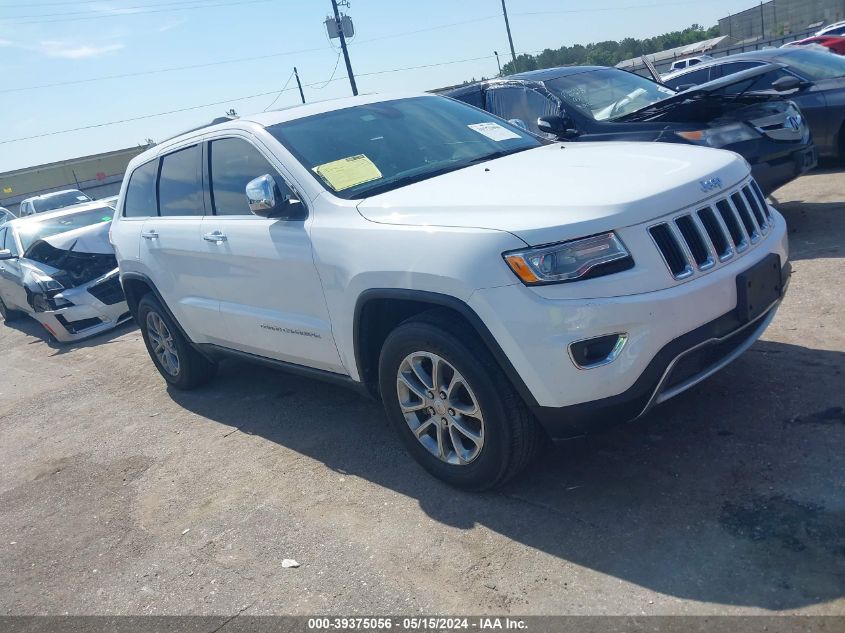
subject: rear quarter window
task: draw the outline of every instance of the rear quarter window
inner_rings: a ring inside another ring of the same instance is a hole
[[[123,213],[123,217],[146,217],[158,215],[155,193],[155,183],[157,172],[158,160],[153,160],[135,169],[130,177],[125,198]]]

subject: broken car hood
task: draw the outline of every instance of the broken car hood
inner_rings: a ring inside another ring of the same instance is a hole
[[[117,266],[113,249],[108,240],[108,233],[111,223],[105,222],[69,231],[37,240],[24,252],[24,257],[30,264],[37,267],[67,288],[75,287],[96,279],[114,270]]]

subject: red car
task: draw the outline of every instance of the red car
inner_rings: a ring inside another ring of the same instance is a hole
[[[787,47],[796,46],[818,45],[822,46],[839,55],[845,55],[845,36],[821,35],[823,36],[814,36],[786,44]]]

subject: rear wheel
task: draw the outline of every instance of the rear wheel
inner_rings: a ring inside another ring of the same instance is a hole
[[[22,318],[27,316],[25,312],[8,308],[0,297],[0,314],[6,322],[11,322]]]
[[[523,470],[534,458],[542,437],[536,421],[487,349],[472,329],[447,313],[432,311],[404,322],[389,335],[382,349],[379,374],[380,390],[387,415],[413,457],[433,475],[456,487],[472,490],[483,490],[500,486]]]
[[[208,382],[216,372],[216,363],[208,360],[193,348],[152,293],[148,293],[138,303],[138,319],[145,344],[152,360],[160,373],[169,384],[179,389],[192,389]]]

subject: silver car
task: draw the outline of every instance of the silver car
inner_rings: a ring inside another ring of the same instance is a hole
[[[101,333],[131,318],[118,277],[118,269],[113,250],[108,240],[108,234],[114,209],[100,202],[91,202],[72,207],[12,220],[0,226],[0,313],[7,322],[28,315],[40,322],[53,338],[61,342],[70,342]]]
[[[14,214],[4,207],[0,207],[0,225],[5,223],[16,218]]]

